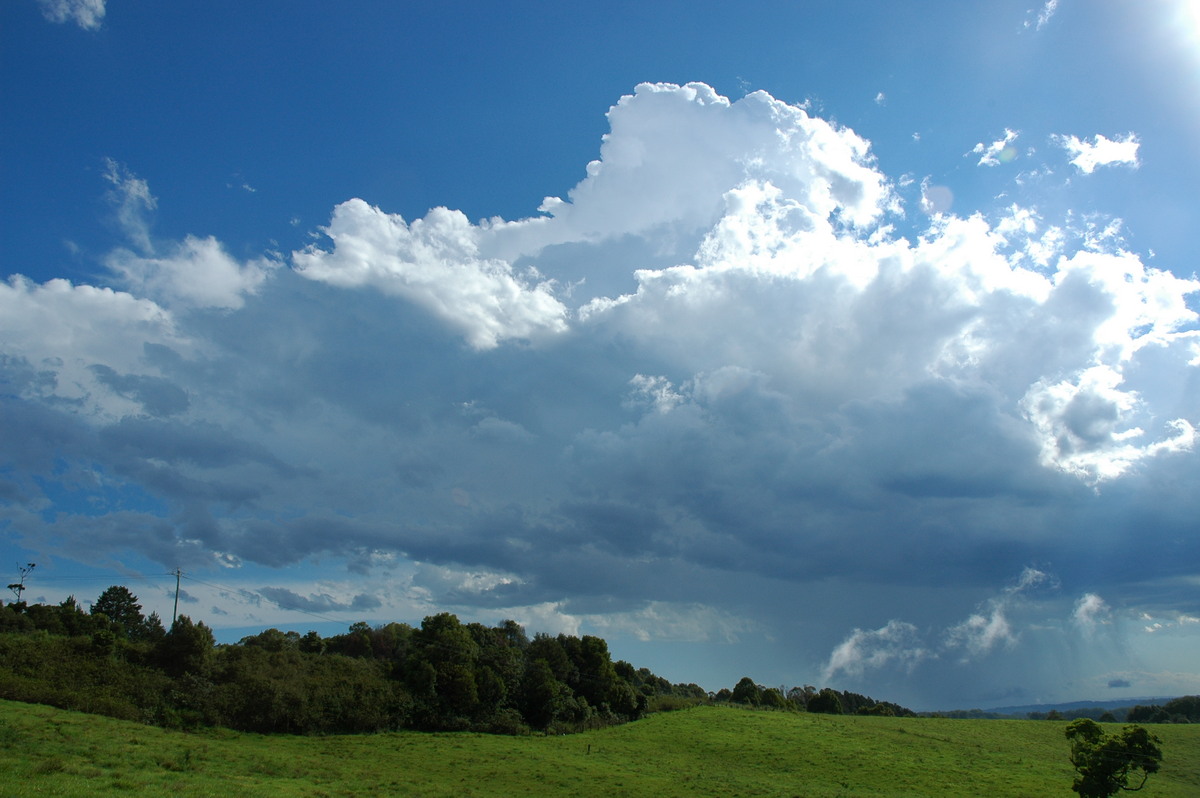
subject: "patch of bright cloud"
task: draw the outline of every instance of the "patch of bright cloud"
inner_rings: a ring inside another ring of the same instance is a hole
[[[554,296],[552,283],[517,274],[508,262],[479,256],[481,229],[470,224],[461,212],[438,208],[411,224],[356,199],[338,205],[325,234],[334,244],[329,252],[314,245],[292,255],[296,270],[305,277],[346,288],[369,286],[415,301],[460,330],[475,349],[488,349],[509,338],[527,339],[566,331],[566,307]]]
[[[988,600],[980,612],[973,613],[964,621],[947,630],[944,639],[945,650],[961,650],[965,652],[961,657],[964,662],[983,656],[998,646],[1012,646],[1018,637],[1008,618],[1009,608],[1021,595],[1053,581],[1049,575],[1039,570],[1026,567],[1017,582],[1004,589],[1000,595]]]
[[[910,671],[920,662],[933,654],[922,645],[917,628],[911,624],[893,620],[879,629],[871,630],[854,629],[852,633],[833,650],[824,668],[823,679],[827,682],[839,674],[858,676],[868,669],[899,666]]]
[[[240,264],[227,253],[214,237],[198,238],[188,235],[183,241],[170,246],[170,251],[159,257],[146,257],[127,250],[114,250],[106,259],[106,265],[125,287],[169,305],[208,308],[234,309],[242,306],[246,295],[256,294],[277,264],[266,257]]]
[[[1148,613],[1141,613],[1140,620],[1144,623],[1143,628],[1145,632],[1152,634],[1167,630],[1185,628],[1200,625],[1200,618],[1184,612],[1174,612],[1169,614],[1156,616]]]
[[[267,256],[242,264],[230,257],[216,238],[188,236],[181,242],[171,242],[164,247],[157,246],[152,237],[149,214],[157,208],[157,200],[151,192],[147,182],[113,159],[106,157],[104,179],[114,186],[108,193],[118,224],[136,251],[117,249],[107,256],[105,264],[121,285],[139,295],[151,298],[165,305],[229,309],[241,307],[245,295],[255,294],[277,264]]]
[[[1059,0],[1047,0],[1043,6],[1035,13],[1035,9],[1030,9],[1027,13],[1027,17],[1024,23],[1025,28],[1033,27],[1034,29],[1039,31],[1046,26],[1054,15],[1058,8]]]
[[[1067,151],[1071,157],[1070,161],[1082,174],[1091,174],[1098,166],[1115,165],[1127,165],[1135,168],[1139,165],[1138,152],[1140,142],[1135,133],[1128,133],[1125,137],[1111,140],[1097,133],[1090,142],[1071,135],[1054,135],[1053,140]]]
[[[1158,440],[1145,441],[1146,431],[1130,422],[1138,416],[1141,405],[1137,393],[1120,389],[1123,379],[1118,370],[1110,366],[1096,366],[1081,371],[1076,379],[1049,384],[1042,382],[1032,386],[1024,401],[1031,422],[1042,432],[1042,460],[1045,464],[1079,476],[1091,484],[1118,477],[1143,459],[1164,453],[1186,451],[1193,447],[1196,437],[1194,426],[1183,417],[1167,422],[1168,435]]]
[[[822,673],[826,682],[840,673],[850,677],[860,676],[867,670],[894,669],[898,667],[910,673],[920,664],[952,653],[957,654],[960,664],[967,664],[986,655],[998,647],[1011,647],[1017,642],[1018,634],[1008,616],[1011,608],[1022,596],[1040,587],[1054,582],[1048,574],[1033,568],[1025,568],[1016,583],[1005,588],[1000,594],[989,599],[980,609],[961,622],[948,628],[942,633],[940,643],[929,643],[914,624],[893,619],[882,628],[870,631],[856,629],[832,651]]]
[[[148,253],[154,250],[150,238],[150,221],[149,216],[157,207],[157,199],[151,194],[148,182],[134,174],[124,165],[110,158],[104,158],[105,170],[103,178],[113,186],[108,193],[108,198],[115,211],[117,222],[124,233],[141,252]]]
[[[1110,622],[1111,611],[1107,604],[1099,595],[1092,593],[1086,593],[1077,601],[1072,617],[1076,625],[1088,634],[1093,633],[1097,627]]]
[[[94,30],[101,27],[106,11],[105,6],[106,0],[39,0],[43,15],[47,20],[57,23],[73,22],[85,29]]]
[[[979,143],[967,154],[977,154],[981,156],[976,165],[993,167],[1001,164],[1010,162],[1016,158],[1018,154],[1013,144],[1019,136],[1019,132],[1006,128],[1003,137],[988,144]]]

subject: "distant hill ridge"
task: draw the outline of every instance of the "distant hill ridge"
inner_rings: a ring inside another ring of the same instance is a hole
[[[1131,708],[1137,705],[1165,704],[1178,696],[1167,696],[1165,697],[1141,697],[1102,701],[1079,701],[1008,706],[987,708],[982,711],[991,714],[1024,716],[1030,713],[1045,713],[1055,709],[1061,712],[1082,709],[1099,708],[1109,710],[1123,708]]]

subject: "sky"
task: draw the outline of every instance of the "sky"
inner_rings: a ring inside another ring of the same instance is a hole
[[[124,584],[168,620],[180,571],[179,611],[210,625],[226,643],[270,626],[335,635],[356,621],[413,623],[441,611],[490,625],[511,617],[535,632],[601,635],[617,658],[714,691],[748,675],[761,684],[834,686],[925,710],[1200,693],[1200,291],[1194,186],[1200,183],[1200,4],[1193,0],[929,2],[594,3],[152,2],[145,0],[10,0],[0,11],[0,567],[33,601],[92,600],[109,584]]]

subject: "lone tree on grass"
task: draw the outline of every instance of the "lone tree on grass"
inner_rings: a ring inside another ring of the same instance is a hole
[[[1158,771],[1162,757],[1159,739],[1140,726],[1125,726],[1120,733],[1106,735],[1099,725],[1090,719],[1082,718],[1069,724],[1065,733],[1071,745],[1070,760],[1077,774],[1071,788],[1083,798],[1108,798],[1123,790],[1136,792],[1144,786],[1149,775]],[[1131,773],[1140,770],[1142,774],[1140,783],[1135,787],[1127,786]]]

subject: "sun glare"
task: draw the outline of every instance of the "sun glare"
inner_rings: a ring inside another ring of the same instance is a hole
[[[1200,66],[1200,0],[1177,0],[1176,18],[1173,25],[1185,43],[1190,47],[1192,55]]]

